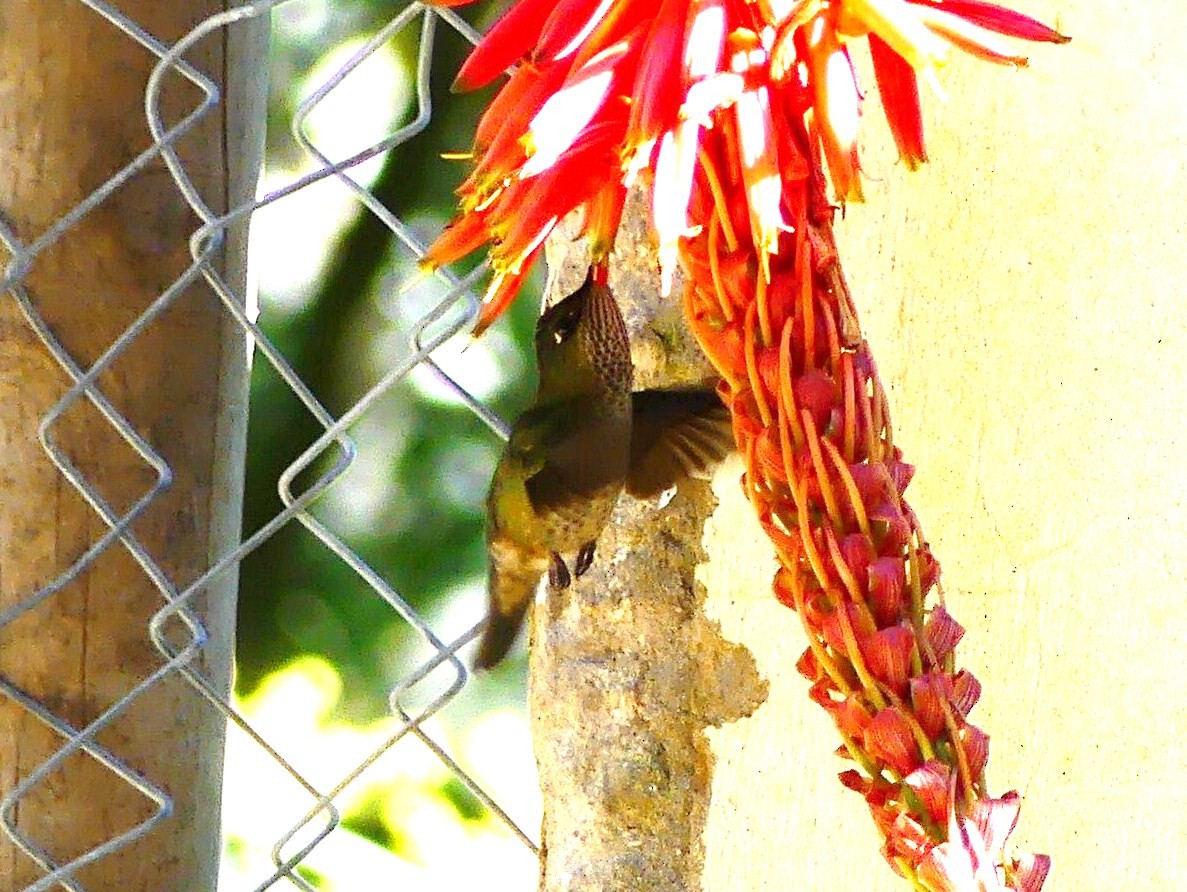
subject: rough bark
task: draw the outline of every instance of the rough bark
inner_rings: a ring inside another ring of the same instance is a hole
[[[700,609],[706,593],[694,574],[705,554],[701,544],[704,523],[716,504],[708,481],[686,481],[667,504],[622,498],[603,537],[592,570],[567,590],[549,593],[534,609],[529,694],[533,735],[544,797],[541,889],[550,892],[691,892],[702,888],[704,832],[714,766],[705,730],[750,714],[766,697],[766,685],[745,648],[725,640]],[[635,203],[618,241],[610,278],[631,330],[637,389],[701,382],[710,374],[698,349],[685,332],[678,301],[659,298],[656,268],[639,201]],[[550,255],[556,295],[572,291],[584,276],[588,261],[580,246],[555,244]]]
[[[152,143],[142,107],[145,85],[155,57],[83,4],[6,0],[0,15],[0,165],[0,214],[25,246]],[[98,388],[173,468],[173,483],[132,526],[132,532],[180,590],[237,542],[246,411],[246,348],[243,335],[206,286],[189,287],[98,379]],[[39,255],[20,283],[56,338],[83,369],[87,368],[190,264],[188,237],[198,224],[159,162],[126,184]],[[77,729],[92,721],[164,663],[149,637],[148,622],[165,600],[124,548],[111,546],[50,598],[0,629],[0,674]],[[213,891],[218,869],[223,720],[188,684],[174,674],[152,688],[98,735],[96,741],[172,796],[172,816],[151,835],[79,871],[75,880],[85,889]],[[72,383],[7,297],[0,304],[0,610],[9,610],[56,579],[107,531],[95,512],[51,462],[38,442],[38,425]],[[207,38],[187,58],[221,85],[224,102],[178,145],[177,152],[215,212],[251,198],[261,157],[263,27],[251,24]],[[144,821],[156,807],[91,757],[77,753],[19,800],[15,813],[20,830],[60,865]],[[156,481],[156,475],[87,400],[75,400],[47,433],[116,513],[126,512]],[[0,792],[8,793],[60,747],[62,739],[13,700],[0,695]],[[236,575],[229,571],[204,589],[193,603],[211,635],[195,666],[223,696],[229,692]],[[120,9],[167,44],[225,5],[215,0],[188,5],[129,0]],[[44,873],[6,838],[0,844],[0,888],[21,890]],[[168,77],[162,103],[168,126],[199,104],[199,91],[175,75]],[[228,282],[242,290],[245,268],[245,230],[232,231],[217,263]],[[165,627],[169,640],[183,644],[188,637],[174,620]]]

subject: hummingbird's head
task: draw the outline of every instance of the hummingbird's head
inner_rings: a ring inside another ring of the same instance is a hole
[[[607,285],[595,282],[591,274],[580,288],[544,312],[537,325],[535,338],[541,392],[555,398],[606,388],[623,393],[630,393],[633,370],[626,327],[615,298]]]

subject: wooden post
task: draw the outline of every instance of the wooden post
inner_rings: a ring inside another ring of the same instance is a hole
[[[143,109],[145,85],[156,58],[83,3],[4,0],[0,47],[0,212],[22,246],[30,243],[152,143]],[[170,465],[174,481],[132,526],[132,532],[180,591],[237,542],[246,420],[247,352],[243,334],[204,284],[190,286],[135,339],[97,380],[98,389]],[[140,173],[36,256],[20,283],[57,341],[84,370],[190,265],[188,237],[199,225],[159,161]],[[0,675],[77,729],[92,721],[164,663],[149,637],[148,622],[165,600],[127,551],[117,543],[41,604],[0,628]],[[175,674],[154,685],[97,736],[97,742],[170,795],[173,813],[147,837],[78,871],[74,881],[87,890],[214,890],[218,870],[223,717]],[[38,442],[38,425],[72,383],[21,316],[12,296],[0,301],[0,610],[10,610],[61,575],[107,531],[94,511],[53,465]],[[266,23],[247,23],[213,33],[185,57],[222,89],[222,103],[177,145],[181,160],[215,213],[252,198],[261,157]],[[19,800],[15,812],[19,831],[62,865],[141,823],[156,806],[89,756],[76,754]],[[74,400],[47,433],[115,512],[123,514],[156,483],[156,474],[86,399]],[[62,739],[10,698],[0,695],[0,792],[7,794],[61,746]],[[195,666],[222,696],[229,692],[236,578],[232,571],[211,582],[194,604],[210,636]],[[182,4],[126,0],[120,10],[167,45],[225,6],[218,0]],[[24,889],[45,874],[6,838],[0,844],[0,889]],[[201,102],[200,92],[175,73],[166,76],[161,115],[170,127]],[[245,225],[231,231],[216,263],[226,280],[241,293],[245,283]],[[185,643],[179,623],[165,627],[171,642]]]

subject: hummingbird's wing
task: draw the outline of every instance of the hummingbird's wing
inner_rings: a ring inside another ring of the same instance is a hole
[[[633,417],[630,461],[626,490],[639,499],[653,497],[691,474],[707,472],[735,448],[729,413],[712,388],[697,388],[641,391],[633,393]]]
[[[529,409],[517,421],[507,448],[507,458],[514,463],[515,473],[521,475],[533,511],[539,516],[545,516],[580,505],[589,495],[588,488],[601,485],[603,476],[614,471],[601,469],[596,461],[582,453],[598,454],[597,430],[585,431],[581,425],[588,419],[588,409],[583,400],[564,400]],[[578,468],[586,468],[587,474],[575,473]]]
[[[506,458],[515,464],[518,471],[529,478],[542,469],[550,452],[562,441],[571,436],[577,414],[564,404],[551,404],[531,408],[525,411],[514,425],[506,450]]]

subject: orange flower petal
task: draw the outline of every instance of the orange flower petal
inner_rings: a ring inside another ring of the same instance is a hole
[[[986,29],[1012,37],[1037,42],[1045,42],[1063,44],[1070,42],[1071,38],[1062,34],[1039,21],[1016,11],[980,0],[939,0],[940,8],[970,21]]]
[[[808,58],[809,77],[814,97],[813,109],[816,133],[829,168],[829,172],[839,201],[860,201],[862,197],[856,146],[857,125],[860,115],[860,94],[847,52],[839,43],[824,17],[820,15],[809,25]]]
[[[923,124],[917,79],[913,68],[876,34],[870,34],[869,43],[875,78],[878,85],[882,107],[901,159],[910,170],[915,170],[927,160],[924,144]]]
[[[951,808],[952,768],[939,760],[929,760],[907,776],[903,782],[905,786],[909,787],[924,807],[929,818],[934,822],[943,824]]]
[[[439,237],[429,246],[421,263],[423,269],[436,269],[458,260],[476,250],[486,243],[490,237],[486,215],[479,213],[468,213],[461,215],[448,225]]]
[[[897,625],[882,630],[862,641],[862,651],[866,664],[872,675],[901,696],[905,696],[907,692],[911,665],[911,657],[914,651],[914,636],[910,629]]]
[[[627,191],[619,178],[607,183],[586,203],[586,217],[585,230],[589,238],[592,255],[594,260],[608,256],[613,247],[615,237],[622,218]]]
[[[749,215],[751,235],[763,269],[764,278],[769,281],[768,255],[777,253],[780,233],[791,229],[784,218],[782,210],[782,184],[767,87],[760,87],[743,92],[734,107],[740,140],[742,176]]]
[[[550,61],[565,58],[576,52],[603,19],[613,4],[615,0],[572,0],[558,3],[544,25],[533,54],[534,59]]]
[[[969,768],[970,773],[973,779],[980,778],[988,761],[989,736],[982,730],[970,724],[964,723],[959,730],[959,743],[964,752]]]
[[[695,231],[689,224],[687,213],[697,157],[697,137],[699,125],[687,121],[679,123],[674,130],[666,132],[660,140],[654,175],[652,213],[653,221],[657,234],[662,294],[670,294],[680,238]]]
[[[641,24],[648,24],[655,19],[659,5],[659,0],[617,0],[610,8],[596,23],[589,35],[576,51],[573,59],[574,65],[580,65],[609,46],[619,41],[632,32]]]
[[[623,40],[572,72],[562,85],[554,91],[533,118],[523,139],[528,158],[518,175],[525,178],[535,175],[552,166],[574,143],[602,108],[618,83],[623,80],[623,68],[633,72],[632,58],[638,54],[638,41]]]
[[[938,670],[932,670],[911,680],[910,687],[910,699],[914,716],[929,739],[934,740],[942,733],[945,727],[946,712],[943,706],[950,700],[951,684],[945,674]]]
[[[490,83],[523,58],[535,44],[548,14],[556,4],[556,0],[518,0],[515,4],[492,26],[461,67],[453,85],[454,91],[466,91],[476,89]]]
[[[917,12],[920,7],[903,0],[844,0],[837,28],[844,36],[863,36],[867,31],[875,33],[887,43],[915,69],[935,68],[942,64],[946,56],[945,43],[920,22]]]
[[[921,763],[918,747],[912,735],[910,722],[897,708],[889,707],[878,712],[864,732],[864,743],[867,750],[871,755],[888,765],[904,777],[910,774]]]
[[[523,263],[518,271],[504,271],[496,273],[486,293],[472,334],[472,338],[478,338],[496,321],[516,297],[537,256],[532,255]]]
[[[906,571],[901,559],[894,557],[882,557],[871,562],[867,571],[870,608],[877,622],[881,625],[896,621],[903,615],[903,610],[906,605]]]
[[[962,717],[967,717],[981,696],[981,684],[972,673],[967,670],[962,670],[954,676],[952,683],[952,704]]]
[[[927,28],[960,49],[983,60],[998,64],[1025,67],[1028,63],[1027,57],[1013,52],[1011,47],[995,33],[961,17],[927,5],[917,5],[918,18]]]
[[[529,63],[517,67],[511,77],[495,96],[479,120],[475,133],[475,146],[483,152],[493,143],[498,133],[513,120],[518,121],[522,132],[534,113],[546,100],[556,85],[562,83],[568,71],[567,67],[558,65],[542,69]]]
[[[664,0],[648,29],[639,65],[631,92],[632,104],[625,142],[628,148],[654,143],[664,131],[670,131],[676,123],[682,99],[683,55],[685,32],[687,25],[688,0]]]
[[[929,644],[938,659],[942,660],[951,653],[964,634],[964,629],[951,615],[941,603],[935,607],[927,621],[924,630]]]
[[[499,182],[511,176],[528,157],[523,139],[532,119],[563,82],[568,73],[568,67],[562,62],[542,69],[535,77],[527,76],[520,82],[517,73],[495,100],[501,118],[492,118],[491,125],[494,133],[470,179],[478,183]],[[504,93],[514,87],[516,92],[505,103],[500,101]]]

